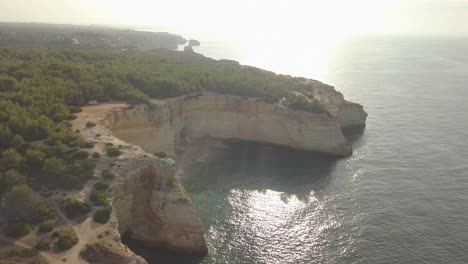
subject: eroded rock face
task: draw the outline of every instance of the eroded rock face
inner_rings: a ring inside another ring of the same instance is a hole
[[[119,247],[112,243],[96,242],[86,245],[80,253],[80,257],[89,263],[96,264],[147,264],[147,262],[141,258],[134,255],[126,251],[122,251]]]
[[[267,143],[340,156],[352,153],[351,145],[342,135],[342,128],[364,126],[367,114],[363,110],[362,106],[344,100],[343,96],[331,87],[318,83],[318,87],[304,92],[306,96],[320,101],[326,108],[329,113],[321,114],[291,110],[279,104],[269,104],[255,98],[251,98],[216,94],[206,94],[202,96],[186,96],[164,101],[155,101],[156,107],[150,110],[145,106],[127,106],[122,104],[89,106],[78,116],[76,129],[84,127],[87,121],[99,122],[96,127],[83,129],[80,133],[88,140],[95,143],[95,149],[104,154],[106,144],[112,143],[120,148],[124,154],[116,158],[101,157],[97,166],[101,169],[109,168],[110,164],[117,177],[111,183],[112,193],[110,201],[114,209],[111,220],[107,225],[115,235],[116,246],[110,248],[105,244],[91,244],[82,251],[82,257],[91,263],[111,263],[107,261],[135,263],[145,263],[142,259],[127,251],[126,247],[120,243],[120,236],[124,234],[135,243],[139,243],[147,248],[164,249],[177,252],[204,254],[207,250],[202,224],[193,205],[183,187],[175,176],[175,162],[169,158],[162,159],[148,153],[165,152],[174,157],[179,148],[192,140],[208,136],[221,139],[235,139]]]
[[[191,46],[200,46],[200,42],[197,40],[191,39],[190,41],[189,39],[188,45]]]
[[[304,94],[311,98],[315,99],[321,102],[326,108],[329,113],[338,120],[338,122],[342,130],[350,129],[355,128],[364,128],[367,114],[364,110],[362,105],[345,100],[342,94],[334,89],[334,87],[330,86],[314,80],[307,80],[304,82],[314,88],[303,92]]]
[[[203,227],[194,207],[180,182],[175,177],[175,162],[169,158],[160,158],[146,152],[140,147],[121,140],[113,135],[111,131],[104,125],[110,113],[128,110],[128,105],[116,103],[109,103],[84,107],[82,112],[77,114],[78,118],[73,121],[74,129],[80,129],[80,133],[86,140],[95,143],[92,151],[100,153],[101,157],[96,160],[96,177],[102,177],[101,171],[108,169],[113,172],[114,177],[107,179],[111,190],[109,202],[113,209],[109,222],[103,225],[93,223],[91,219],[86,220],[80,230],[84,230],[80,240],[84,244],[74,248],[80,251],[80,257],[90,263],[129,263],[142,264],[147,262],[121,243],[121,235],[127,235],[136,246],[139,242],[147,248],[172,250],[176,252],[201,254],[207,252]],[[106,153],[107,145],[113,145],[121,150],[122,154],[117,157],[109,157]],[[91,182],[82,191],[84,197],[88,196],[95,182]],[[98,124],[94,127],[85,127],[88,120]]]
[[[194,52],[192,46],[189,45],[184,47],[184,52],[191,53],[193,53]]]
[[[303,150],[323,153],[336,156],[344,156],[352,153],[351,144],[343,137],[342,128],[349,126],[361,126],[365,124],[366,114],[360,105],[345,101],[340,93],[335,92],[330,97],[331,91],[325,91],[312,96],[323,101],[330,114],[318,114],[310,112],[296,111],[277,104],[270,104],[254,98],[214,94],[208,94],[198,97],[183,97],[156,103],[156,108],[150,111],[142,106],[115,112],[108,118],[108,125],[116,136],[125,140],[141,146],[147,151],[151,153],[162,151],[174,156],[178,146],[190,140],[208,136],[220,139],[234,139],[279,145]]]
[[[164,249],[175,252],[206,254],[207,248],[202,225],[190,199],[181,184],[175,177],[175,163],[170,159],[149,161],[145,166],[140,166],[121,183],[114,188],[113,197],[113,205],[116,211],[119,233],[124,234],[134,243],[150,248]]]

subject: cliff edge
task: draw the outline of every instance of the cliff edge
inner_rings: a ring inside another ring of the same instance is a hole
[[[91,263],[105,263],[110,258],[129,263],[143,263],[142,259],[132,253],[120,242],[123,236],[146,247],[184,253],[204,254],[208,251],[204,236],[203,226],[191,201],[180,182],[175,176],[175,162],[170,158],[161,158],[149,153],[164,152],[173,157],[191,141],[207,137],[219,139],[234,139],[279,145],[302,150],[318,152],[335,156],[344,156],[352,153],[352,146],[343,135],[343,130],[352,127],[363,127],[367,116],[361,105],[346,101],[343,96],[331,87],[321,85],[301,94],[318,101],[327,109],[323,114],[290,109],[280,102],[272,104],[257,98],[208,93],[200,96],[191,95],[164,100],[154,100],[151,108],[145,105],[130,106],[125,104],[115,103],[87,106],[73,123],[75,129],[79,129],[82,136],[96,145],[93,150],[102,154],[97,166],[97,174],[104,170],[111,170],[115,176],[110,183],[112,190],[110,203],[113,207],[112,220],[106,225],[115,246],[108,247],[105,240],[89,239],[83,242],[80,251],[81,258]],[[117,157],[106,156],[106,149],[110,146],[117,147],[122,154]],[[96,127],[85,127],[88,121],[97,122]]]
[[[121,103],[111,103],[84,107],[82,112],[77,114],[78,119],[72,120],[73,128],[80,130],[80,134],[88,141],[95,143],[92,152],[100,153],[100,158],[96,160],[96,179],[90,181],[86,186],[91,186],[103,177],[103,171],[111,172],[112,178],[105,178],[111,189],[109,203],[113,208],[110,221],[103,225],[94,223],[89,218],[85,221],[78,234],[80,243],[74,247],[75,256],[68,258],[78,263],[100,263],[125,264],[129,263],[142,264],[147,262],[136,255],[121,242],[123,235],[135,244],[141,244],[146,247],[161,249],[174,252],[197,254],[206,254],[208,250],[205,241],[203,227],[195,209],[183,186],[175,177],[175,162],[170,158],[160,158],[146,152],[140,147],[126,142],[114,136],[112,132],[105,126],[106,122],[113,113],[128,110],[129,106]],[[109,156],[107,151],[110,146],[119,150],[121,154],[113,157]],[[88,197],[91,191],[92,187],[85,187],[77,197]],[[86,127],[87,122],[95,122],[96,126]],[[105,231],[95,232],[99,229]]]
[[[150,110],[145,106],[138,106],[122,111],[115,111],[110,114],[106,124],[116,136],[126,141],[140,146],[149,153],[165,152],[171,156],[175,156],[178,148],[189,142],[206,136],[221,139],[233,139],[278,145],[308,151],[318,152],[334,156],[344,156],[352,154],[352,146],[343,135],[343,130],[352,127],[364,127],[367,114],[363,110],[362,106],[345,100],[341,94],[327,90],[315,92],[312,96],[324,104],[327,113],[316,113],[291,109],[279,103],[273,104],[267,103],[257,98],[207,93],[202,96],[187,96],[161,101],[153,101],[155,108]]]

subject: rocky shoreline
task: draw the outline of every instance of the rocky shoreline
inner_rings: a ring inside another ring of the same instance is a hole
[[[97,176],[102,170],[109,169],[117,176],[110,183],[112,191],[110,202],[114,208],[111,219],[106,225],[107,232],[113,235],[96,238],[98,234],[87,234],[88,241],[83,241],[80,256],[91,263],[108,263],[109,255],[114,259],[126,259],[118,263],[145,263],[143,259],[132,253],[121,241],[122,236],[146,247],[176,252],[195,254],[205,254],[209,251],[206,245],[202,223],[186,191],[176,176],[176,165],[173,159],[180,153],[183,147],[208,136],[216,139],[233,139],[279,145],[337,156],[344,156],[352,153],[351,145],[342,134],[342,129],[350,127],[361,127],[365,125],[366,114],[360,105],[346,101],[334,89],[317,92],[313,98],[319,98],[329,113],[321,114],[292,110],[276,104],[269,104],[254,98],[215,94],[205,94],[201,96],[186,96],[160,101],[154,101],[154,110],[142,105],[132,106],[120,103],[111,103],[84,107],[73,122],[74,129],[80,129],[81,136],[95,144],[93,151],[103,152],[97,166]],[[112,144],[123,152],[120,156],[112,158],[105,155],[106,146]],[[160,158],[152,153],[165,152],[170,157]],[[95,127],[85,128],[87,121],[97,122]],[[110,238],[113,246],[106,246]]]

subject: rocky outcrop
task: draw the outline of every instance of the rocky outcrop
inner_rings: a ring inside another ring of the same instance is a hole
[[[202,225],[192,204],[182,185],[175,177],[175,163],[170,159],[148,160],[147,164],[138,164],[133,172],[129,172],[125,180],[114,189],[113,198],[113,203],[118,221],[118,231],[135,244],[140,244],[148,248],[155,248],[168,250],[174,252],[201,254],[206,254],[207,250]]]
[[[354,128],[364,128],[367,114],[364,110],[362,105],[345,100],[343,95],[335,90],[334,87],[330,86],[314,80],[307,80],[306,83],[313,88],[304,92],[308,97],[312,98],[322,103],[326,108],[329,113],[337,119],[340,126],[343,130]]]
[[[345,101],[341,95],[335,92],[332,97],[324,92],[317,94],[312,95],[318,100],[323,101],[329,113],[320,114],[309,112],[292,110],[279,104],[270,104],[256,98],[252,98],[217,94],[206,94],[202,96],[189,96],[163,101],[155,102],[156,106],[154,110],[149,110],[142,106],[113,113],[109,116],[108,125],[117,137],[141,146],[147,151],[151,153],[163,151],[174,157],[177,147],[191,140],[207,136],[222,139],[233,139],[279,145],[301,150],[312,151],[337,156],[344,156],[352,153],[352,147],[342,134],[342,128],[349,126],[359,126],[365,123],[366,113],[362,110],[362,106]]]
[[[126,142],[114,136],[110,130],[104,126],[112,112],[120,112],[128,110],[127,104],[103,104],[84,107],[82,112],[77,114],[77,119],[73,120],[73,129],[80,129],[80,133],[86,140],[95,143],[92,151],[102,154],[97,161],[96,177],[102,177],[101,171],[105,169],[112,171],[114,178],[105,180],[110,184],[111,193],[109,202],[113,209],[110,220],[107,224],[94,226],[91,219],[84,220],[85,225],[80,228],[81,235],[80,239],[84,244],[75,248],[80,251],[80,257],[90,263],[129,263],[142,264],[146,262],[121,243],[121,237],[125,235],[128,241],[134,245],[139,243],[148,248],[161,249],[184,253],[205,254],[207,250],[203,227],[190,199],[181,184],[175,176],[175,162],[169,158],[160,158],[146,152],[140,147]],[[117,147],[123,153],[117,157],[107,157],[106,148],[110,145]],[[89,121],[97,123],[95,127],[87,128],[85,124]],[[90,191],[94,182],[90,182],[84,189]]]
[[[192,46],[185,46],[184,48],[184,52],[189,53],[193,53],[194,52]]]
[[[192,39],[190,41],[189,39],[188,46],[200,46],[200,42],[196,40]]]

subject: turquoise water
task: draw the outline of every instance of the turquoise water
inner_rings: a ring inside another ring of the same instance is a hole
[[[369,115],[364,133],[353,137],[354,154],[347,158],[337,160],[300,152],[260,145],[236,144],[223,148],[183,179],[185,185],[202,219],[210,252],[205,258],[196,260],[163,260],[156,258],[153,263],[304,263],[468,263],[468,39],[446,38],[419,38],[361,37],[342,41],[331,54],[325,69],[318,78],[334,85],[350,100],[363,104]],[[314,77],[314,72],[310,72],[306,77]],[[214,52],[221,53],[222,47]]]

